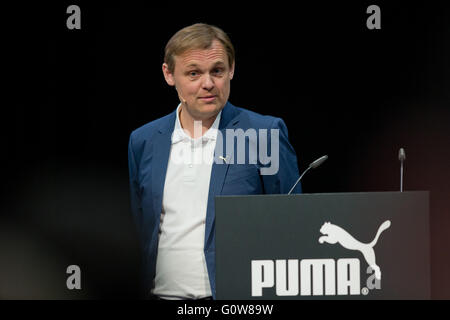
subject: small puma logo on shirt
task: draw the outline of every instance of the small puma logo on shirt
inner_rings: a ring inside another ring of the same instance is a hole
[[[390,227],[391,223],[389,219],[381,224],[376,235],[374,239],[371,243],[363,243],[357,240],[353,237],[346,231],[340,227],[329,222],[325,222],[321,227],[320,232],[324,235],[319,238],[319,243],[324,244],[322,243],[326,242],[330,244],[334,244],[338,243],[345,248],[351,250],[356,250],[360,251],[363,255],[368,264],[375,272],[375,277],[379,280],[381,280],[381,271],[379,267],[376,263],[375,253],[373,248],[377,242],[380,235],[383,231]]]
[[[227,157],[219,156],[219,158],[225,162],[226,164],[227,162]]]

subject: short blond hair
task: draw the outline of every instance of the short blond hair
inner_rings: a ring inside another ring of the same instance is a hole
[[[229,67],[233,65],[235,58],[235,51],[230,39],[226,33],[221,29],[212,25],[201,23],[197,23],[182,29],[175,33],[168,42],[165,48],[164,62],[168,65],[169,72],[174,73],[175,67],[175,56],[178,56],[191,49],[206,49],[210,48],[214,40],[221,42],[227,52]]]

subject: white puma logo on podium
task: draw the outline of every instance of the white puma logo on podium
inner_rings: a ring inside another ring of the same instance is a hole
[[[319,243],[324,244],[322,243],[326,242],[330,244],[334,244],[338,243],[345,248],[351,250],[356,250],[360,251],[363,255],[368,264],[375,272],[375,277],[379,280],[381,280],[381,271],[379,267],[376,263],[375,253],[373,248],[377,242],[380,235],[383,231],[390,227],[391,223],[389,219],[381,224],[376,235],[374,239],[371,243],[363,243],[357,240],[353,237],[346,231],[340,227],[329,222],[325,222],[322,226],[320,231],[324,236],[319,237]]]

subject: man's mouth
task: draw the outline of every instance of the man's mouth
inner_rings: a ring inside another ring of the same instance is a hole
[[[199,99],[206,102],[210,102],[214,100],[216,100],[214,99],[218,96],[214,95],[210,95],[208,96],[200,97]]]

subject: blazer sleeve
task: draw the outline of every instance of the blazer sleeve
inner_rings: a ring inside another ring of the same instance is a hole
[[[136,159],[133,144],[133,134],[131,134],[129,139],[128,150],[128,164],[129,172],[130,194],[131,210],[134,222],[136,225],[140,237],[142,236],[141,231],[143,214],[142,213],[141,195],[138,180],[139,172],[139,168]]]
[[[261,172],[262,181],[263,181],[264,192],[268,194],[287,194],[293,186],[299,177],[299,171],[298,169],[296,152],[288,140],[288,132],[287,127],[283,120],[276,117],[272,124],[272,129],[278,129],[278,170],[273,174],[264,174]],[[268,144],[272,158],[271,165],[274,165],[273,157],[277,156],[272,152],[276,152],[277,150],[272,150],[272,136],[269,131],[268,136]],[[291,193],[302,193],[301,183],[298,183],[296,187]]]

